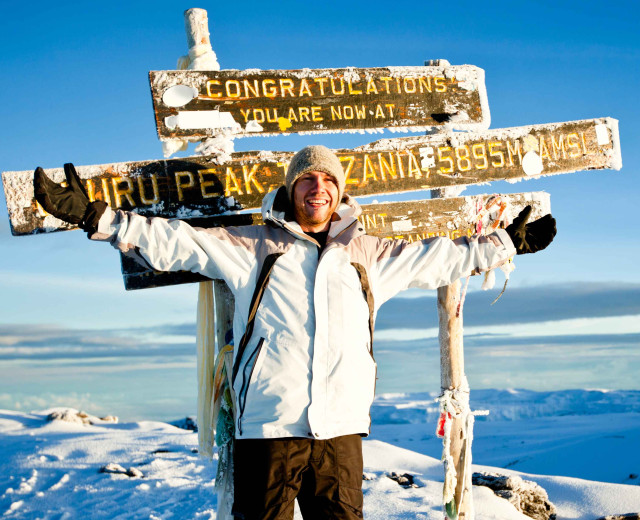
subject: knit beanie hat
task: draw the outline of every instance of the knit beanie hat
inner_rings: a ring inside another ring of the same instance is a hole
[[[345,176],[344,171],[339,159],[331,150],[324,146],[320,145],[314,145],[303,148],[294,155],[289,165],[285,179],[285,184],[289,200],[293,200],[293,187],[298,178],[304,174],[313,171],[319,171],[330,175],[337,181],[339,194],[338,201],[342,200],[345,187]]]

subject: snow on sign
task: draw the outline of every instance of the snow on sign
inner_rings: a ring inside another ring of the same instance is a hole
[[[431,199],[418,201],[371,204],[362,207],[363,213],[358,219],[368,235],[397,239],[405,239],[411,242],[437,236],[446,236],[452,239],[493,230],[498,226],[503,227],[505,221],[510,222],[527,205],[531,204],[533,208],[532,220],[551,212],[549,194],[544,192],[533,192],[504,195],[482,195],[453,198]],[[132,290],[188,283],[206,280],[204,276],[185,271],[175,272],[160,272],[141,265],[131,258],[121,255],[122,269],[126,290]],[[251,214],[229,215],[194,219],[189,222],[199,227],[219,227],[263,224],[259,212]]]
[[[384,139],[359,148],[336,150],[347,175],[346,190],[352,195],[357,196],[474,184],[505,179],[510,180],[593,169],[621,168],[617,121],[610,118],[595,119],[464,133]],[[193,157],[181,159],[124,163],[96,166],[77,167],[80,177],[85,179],[88,192],[93,199],[106,200],[113,208],[134,209],[142,215],[173,218],[206,217],[237,209],[259,208],[263,195],[284,183],[284,174],[293,152],[254,152],[234,153],[230,162],[218,164],[209,157]],[[2,173],[13,235],[21,235],[69,229],[73,227],[43,212],[33,198],[32,171]],[[57,183],[64,179],[62,168],[46,171]]]
[[[399,131],[417,130],[446,125],[450,128],[467,130],[488,128],[490,120],[483,70],[473,66],[445,66],[282,70],[150,71],[150,81],[158,133],[161,140],[177,138],[195,140],[216,135],[224,129],[237,137],[301,132],[376,131],[386,128]]]

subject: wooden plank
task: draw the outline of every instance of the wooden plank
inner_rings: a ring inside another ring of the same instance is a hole
[[[216,135],[223,129],[238,137],[303,132],[361,131],[383,129],[418,130],[445,125],[457,129],[488,128],[490,119],[483,70],[473,66],[451,66],[319,69],[285,70],[153,71],[149,74],[158,134],[161,139],[179,139],[197,140]]]
[[[471,236],[478,230],[485,230],[501,221],[510,221],[528,204],[533,205],[532,220],[550,212],[550,198],[547,192],[533,192],[506,195],[483,195],[453,198],[378,204],[370,204],[362,207],[363,211],[359,221],[369,235],[392,239],[404,239],[410,242],[438,236],[446,236],[453,239],[463,236]],[[158,272],[141,265],[132,259],[122,255],[122,269],[126,290],[132,290],[195,282],[205,280],[204,276],[188,272]],[[188,219],[189,223],[197,227],[224,227],[234,225],[262,225],[261,215],[255,214],[235,215]]]
[[[594,169],[620,169],[621,163],[617,120],[609,118],[500,129],[480,132],[384,139],[353,150],[346,149],[336,150],[348,176],[345,190],[353,196],[360,196],[481,183],[506,179],[511,181],[547,175]],[[210,157],[195,157],[162,161],[148,161],[76,167],[93,198],[108,201],[113,208],[134,209],[143,215],[176,218],[216,215],[229,210],[259,207],[265,193],[281,185],[292,152],[253,152],[234,153],[231,161],[220,165]],[[12,233],[18,235],[65,230],[75,228],[47,214],[36,203],[33,194],[32,171],[2,173]],[[64,172],[59,168],[45,171],[58,183],[64,179]]]

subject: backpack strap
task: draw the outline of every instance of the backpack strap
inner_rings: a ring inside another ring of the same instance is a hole
[[[350,263],[357,271],[361,284],[363,295],[367,303],[369,310],[370,347],[370,354],[372,358],[374,357],[373,350],[374,320],[374,314],[375,310],[373,293],[372,293],[366,269],[363,265],[355,262]]]
[[[255,317],[269,279],[270,274],[274,265],[277,260],[283,253],[273,253],[267,256],[264,261],[260,270],[252,298],[246,328],[244,333],[238,345],[238,349],[233,367],[232,378],[232,388],[240,367],[240,362],[247,345],[252,335]]]

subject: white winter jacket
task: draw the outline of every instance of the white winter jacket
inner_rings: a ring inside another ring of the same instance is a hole
[[[159,271],[187,270],[226,281],[235,297],[234,336],[237,345],[245,330],[258,275],[267,257],[276,258],[254,320],[252,333],[244,351],[236,362],[237,374],[233,384],[236,396],[236,438],[313,437],[323,439],[349,434],[368,434],[370,425],[369,409],[374,396],[376,373],[371,341],[376,312],[383,303],[399,292],[411,287],[434,289],[464,276],[498,266],[516,253],[512,243],[503,229],[487,237],[460,238],[454,241],[441,237],[412,242],[376,238],[366,235],[357,218],[361,210],[354,200],[346,196],[334,216],[325,248],[319,256],[317,242],[303,232],[297,222],[286,219],[286,192],[282,188],[265,196],[262,209],[265,225],[257,226],[199,229],[180,221],[143,217],[132,213],[108,210],[101,218],[95,239],[108,240],[123,252],[136,255]]]

